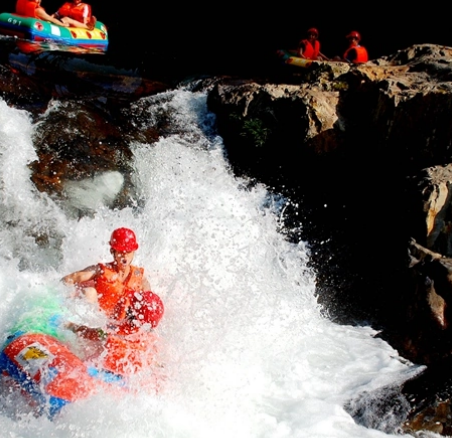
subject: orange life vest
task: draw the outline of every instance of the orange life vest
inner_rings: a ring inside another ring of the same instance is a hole
[[[314,47],[309,40],[305,39],[300,41],[299,46],[303,49],[303,53],[302,53],[304,58],[312,60],[316,60],[320,52],[320,44],[318,40],[315,40],[314,45]]]
[[[126,312],[130,304],[130,298],[133,293],[137,291],[141,291],[144,272],[143,268],[131,266],[129,275],[124,282],[119,281],[118,274],[115,270],[103,264],[98,264],[101,272],[95,279],[95,286],[98,296],[98,302],[101,309],[106,313],[107,317],[120,321],[126,317]]]
[[[104,352],[99,358],[101,361],[99,365],[104,369],[119,375],[126,376],[132,375],[146,368],[152,367],[155,363],[157,352],[157,345],[158,337],[153,333],[140,332],[135,334],[124,336],[113,334],[109,334],[104,345]]]
[[[15,10],[16,14],[22,15],[27,17],[38,18],[36,14],[36,9],[40,7],[37,4],[34,0],[18,0],[16,4],[16,8]]]
[[[59,8],[58,13],[61,17],[68,17],[78,21],[82,23],[87,23],[91,17],[91,6],[85,3],[80,3],[76,5],[74,3],[66,2]]]
[[[357,45],[359,46],[352,46],[347,49],[343,56],[344,60],[351,62],[355,64],[362,63],[364,63],[368,61],[368,55],[367,51],[364,47]],[[356,57],[352,60],[347,59],[347,57],[352,50],[356,50]]]

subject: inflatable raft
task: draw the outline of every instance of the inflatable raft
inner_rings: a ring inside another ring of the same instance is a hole
[[[94,48],[106,51],[108,47],[108,33],[105,25],[101,22],[97,22],[93,30],[71,27],[62,27],[36,18],[26,17],[11,13],[0,13],[0,34],[17,37],[23,39],[33,41],[51,41],[70,46],[75,46],[85,48]]]
[[[306,68],[310,67],[314,61],[307,59],[295,56],[289,52],[285,50],[279,50],[276,52],[278,57],[280,57],[283,62],[288,65],[292,65],[297,67]]]
[[[153,387],[157,389],[156,373],[154,373],[157,336],[150,330],[140,330],[140,326],[147,324],[152,328],[158,324],[163,313],[163,305],[157,296],[150,291],[139,296],[136,317],[143,320],[131,331],[130,335],[117,335],[116,330],[104,331],[77,325],[77,336],[67,329],[67,319],[64,310],[54,298],[48,297],[22,316],[12,329],[0,352],[0,368],[1,384],[21,393],[28,404],[33,407],[35,413],[53,419],[64,406],[89,397],[102,389],[117,391],[128,390],[128,379],[144,369],[150,373]],[[83,337],[97,343],[97,354],[82,358],[73,352],[84,348]],[[74,346],[74,339],[80,339],[79,346]],[[145,386],[151,385],[145,381]]]

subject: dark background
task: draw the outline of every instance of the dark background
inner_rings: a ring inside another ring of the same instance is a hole
[[[275,58],[274,53],[279,48],[294,48],[310,26],[319,28],[322,52],[331,57],[343,53],[346,45],[345,35],[351,30],[358,30],[363,35],[362,44],[368,49],[371,59],[393,53],[414,44],[429,43],[452,46],[449,13],[437,4],[429,4],[427,8],[417,9],[413,3],[408,8],[389,3],[372,3],[372,6],[337,2],[332,6],[318,2],[294,4],[286,0],[270,3],[242,1],[233,0],[226,2],[141,2],[135,1],[118,3],[96,0],[91,0],[93,14],[108,26],[110,41],[108,57],[129,66],[141,67],[151,72],[153,68],[184,69],[188,72],[221,74],[259,71]],[[42,4],[48,13],[55,12],[64,0],[43,0]],[[5,0],[2,7],[6,11],[14,11],[15,0]]]

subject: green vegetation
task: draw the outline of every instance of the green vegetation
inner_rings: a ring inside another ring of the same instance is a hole
[[[246,119],[242,116],[236,113],[233,113],[229,116],[232,120],[240,122],[240,126],[238,130],[240,135],[250,141],[254,146],[259,147],[264,146],[268,139],[271,133],[271,129],[265,126],[265,124],[262,120],[258,118],[254,118]]]

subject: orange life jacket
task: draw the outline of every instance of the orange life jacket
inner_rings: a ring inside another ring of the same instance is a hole
[[[368,61],[368,55],[367,51],[364,47],[357,45],[359,46],[352,46],[347,49],[343,56],[344,60],[351,62],[355,64],[364,63]],[[347,57],[352,50],[356,50],[356,57],[352,60],[347,59]]]
[[[124,282],[119,281],[118,273],[108,265],[98,264],[101,272],[95,279],[95,286],[98,296],[98,302],[101,309],[106,313],[107,317],[120,321],[126,317],[126,313],[130,303],[130,299],[132,294],[137,291],[141,291],[144,272],[143,268],[131,266],[129,275]]]
[[[27,17],[38,18],[36,14],[36,10],[39,6],[37,4],[34,0],[18,0],[16,4],[16,8],[15,10],[16,14],[22,15]]]
[[[70,2],[66,2],[59,8],[58,13],[61,17],[68,17],[78,21],[85,24],[88,22],[91,17],[91,6],[85,3],[80,3],[76,5]]]
[[[153,333],[140,332],[133,335],[121,336],[114,334],[109,334],[104,345],[104,353],[100,356],[101,361],[100,366],[104,369],[119,375],[127,376],[132,375],[145,368],[152,367],[155,363],[157,352],[157,345],[158,337]]]
[[[320,44],[318,40],[315,40],[314,45],[314,47],[309,40],[305,39],[300,41],[299,46],[303,48],[303,53],[302,53],[304,58],[312,60],[316,60],[320,52]]]

